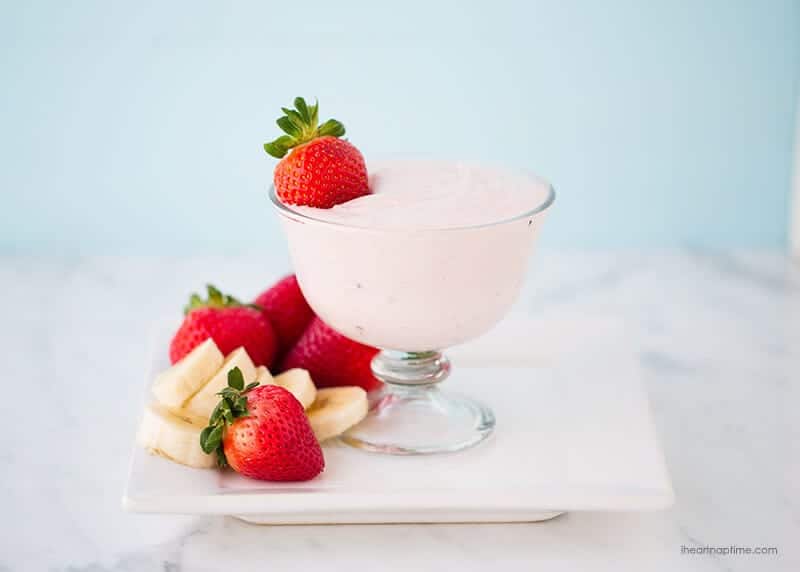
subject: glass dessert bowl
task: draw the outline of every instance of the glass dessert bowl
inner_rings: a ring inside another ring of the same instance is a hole
[[[395,454],[428,454],[458,451],[478,443],[490,435],[496,423],[491,409],[473,399],[443,391],[438,385],[450,375],[451,364],[441,351],[480,336],[502,319],[517,298],[544,215],[556,196],[550,184],[529,175],[493,177],[494,171],[479,170],[484,188],[464,206],[451,192],[424,191],[426,200],[419,200],[420,193],[382,195],[377,199],[362,198],[325,210],[285,205],[271,188],[270,197],[286,232],[290,254],[299,284],[310,306],[327,324],[351,339],[381,349],[372,362],[373,374],[386,385],[370,395],[370,413],[364,421],[340,438],[349,445],[375,452]],[[520,187],[519,197],[503,209],[481,207],[487,180],[496,180],[496,185],[513,184]],[[430,168],[430,162],[408,161],[395,164],[387,173]],[[443,210],[449,200],[454,210],[471,211],[440,217],[426,216],[432,208]],[[397,217],[370,216],[376,212],[369,204],[374,201],[385,212],[400,205]],[[419,216],[401,207],[415,201]],[[460,168],[453,164],[438,164],[443,168]],[[461,177],[468,188],[472,179]]]

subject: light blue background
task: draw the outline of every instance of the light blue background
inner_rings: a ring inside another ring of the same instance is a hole
[[[178,253],[283,247],[265,196],[273,163],[263,152],[261,142],[275,136],[278,108],[300,94],[321,99],[321,116],[342,119],[350,137],[367,155],[413,151],[502,162],[534,169],[554,182],[560,197],[543,235],[548,245],[576,247],[701,245],[784,247],[786,240],[794,122],[800,72],[800,1],[760,1],[428,2],[179,3],[165,2],[5,2],[0,9],[0,183],[2,193],[0,251],[15,253]]]

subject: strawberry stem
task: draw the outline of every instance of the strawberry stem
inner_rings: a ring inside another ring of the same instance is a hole
[[[184,314],[187,314],[194,310],[202,308],[226,308],[247,306],[258,310],[262,310],[259,306],[252,304],[243,304],[233,296],[223,293],[214,286],[210,284],[207,285],[207,300],[202,298],[194,292],[190,297],[189,303],[184,308]]]
[[[318,101],[309,107],[301,96],[294,99],[295,109],[281,108],[285,115],[278,118],[276,122],[280,129],[286,133],[272,141],[264,144],[265,151],[272,156],[280,159],[284,157],[289,150],[319,137],[325,136],[342,137],[345,133],[345,129],[342,123],[334,119],[329,119],[319,126],[318,111]]]

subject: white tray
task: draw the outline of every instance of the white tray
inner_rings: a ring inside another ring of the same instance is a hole
[[[619,323],[581,320],[573,322],[509,322],[485,339],[452,352],[455,373],[444,387],[480,398],[494,409],[498,425],[492,438],[472,449],[451,455],[427,457],[395,457],[370,454],[335,443],[325,446],[326,470],[320,477],[306,483],[269,483],[249,480],[233,473],[187,468],[135,449],[123,501],[124,509],[137,512],[234,515],[250,522],[280,524],[315,523],[472,522],[538,521],[547,519],[566,511],[630,511],[660,509],[671,505],[674,497],[641,384],[638,364]],[[148,380],[167,366],[166,348],[172,328],[161,328],[155,342],[156,351]],[[498,366],[497,360],[516,367]]]

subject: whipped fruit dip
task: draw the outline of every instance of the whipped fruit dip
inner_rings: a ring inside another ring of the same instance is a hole
[[[481,335],[501,319],[518,295],[531,250],[537,236],[544,211],[551,204],[554,194],[549,184],[536,177],[495,168],[458,162],[411,160],[369,164],[369,193],[326,209],[277,203],[288,238],[289,250],[300,286],[312,308],[323,320],[348,337],[368,345],[391,350],[422,351],[443,349]]]
[[[296,206],[289,207],[312,218],[354,226],[387,229],[424,229],[462,227],[492,224],[522,215],[544,201],[549,194],[549,186],[545,183],[528,176],[506,171],[502,169],[459,162],[431,161],[419,160],[415,161],[386,161],[370,165],[369,185],[372,193],[334,206],[330,209]]]

